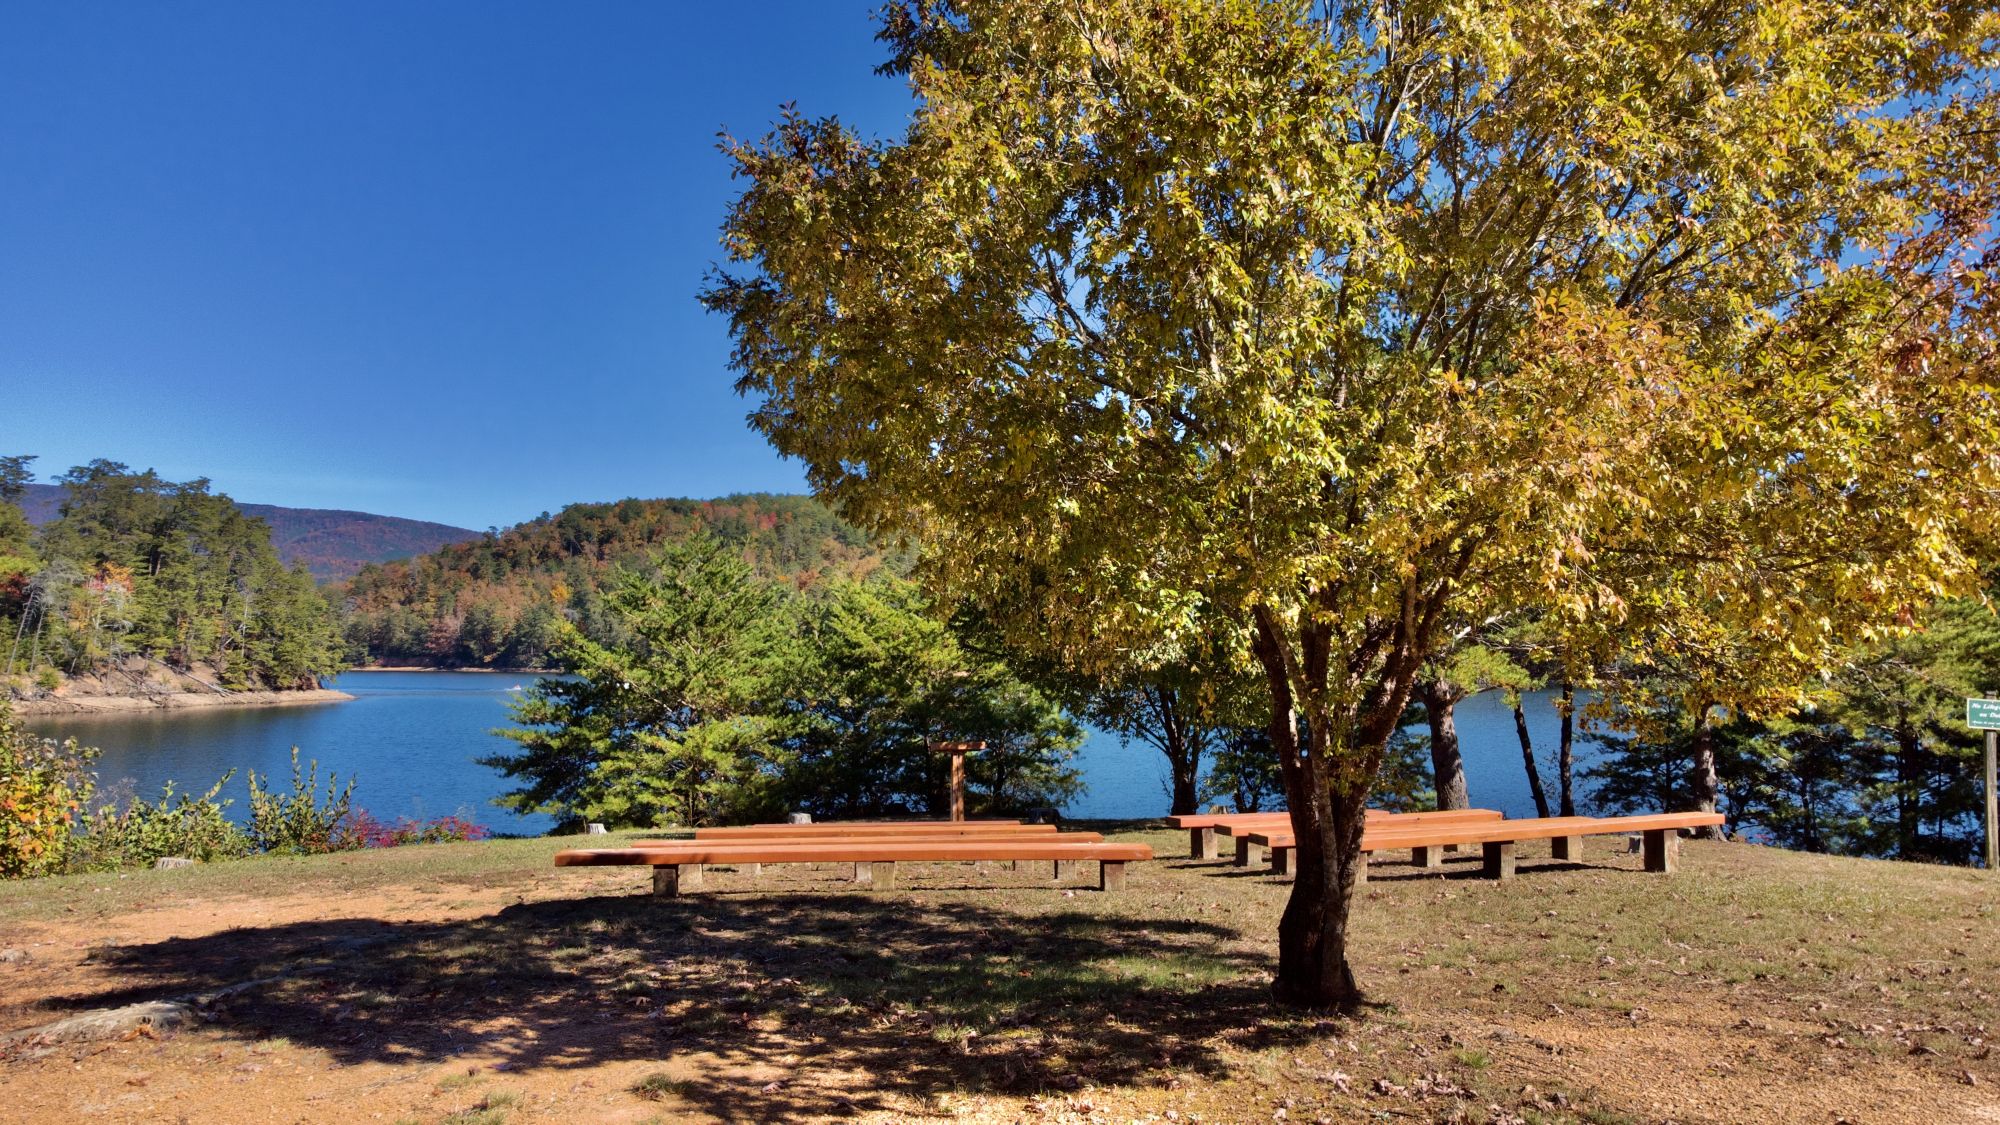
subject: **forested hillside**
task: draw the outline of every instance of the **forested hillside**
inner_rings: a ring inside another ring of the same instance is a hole
[[[872,545],[866,536],[808,497],[754,494],[710,500],[666,499],[577,504],[492,535],[410,559],[363,568],[346,587],[347,635],[352,659],[379,664],[414,664],[443,667],[545,667],[559,617],[576,621],[590,638],[605,644],[621,641],[620,628],[602,607],[602,592],[618,565],[639,563],[664,546],[702,528],[740,551],[760,576],[804,587],[831,578],[860,578],[881,569],[905,570],[907,557]]]
[[[58,477],[63,496],[54,518],[33,529],[17,504],[27,485],[29,457],[0,457],[0,629],[0,678],[23,690],[44,690],[127,657],[150,657],[179,670],[196,670],[229,689],[307,689],[338,668],[342,651],[337,617],[303,566],[286,567],[272,545],[269,527],[201,480],[175,482],[102,459]]]
[[[262,520],[269,526],[272,544],[285,564],[304,563],[318,581],[325,583],[349,579],[364,565],[406,558],[479,537],[477,531],[433,522],[345,510],[297,508],[263,504],[237,504],[242,513]],[[41,525],[56,518],[65,492],[60,485],[28,484],[19,502],[30,523]]]

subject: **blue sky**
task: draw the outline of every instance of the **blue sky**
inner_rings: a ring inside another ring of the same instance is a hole
[[[0,0],[0,453],[37,453],[44,478],[99,455],[178,478],[205,476],[242,501],[367,510],[479,527],[515,523],[576,500],[802,489],[802,476],[743,425],[747,404],[731,391],[725,325],[695,303],[733,186],[715,134],[761,135],[787,100],[880,134],[898,132],[912,102],[899,81],[876,76],[875,0],[797,3],[507,2],[151,4]]]

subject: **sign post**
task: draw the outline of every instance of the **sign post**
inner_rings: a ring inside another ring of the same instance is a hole
[[[929,748],[934,752],[950,754],[949,806],[951,820],[956,822],[965,821],[965,789],[966,781],[965,758],[967,753],[986,749],[987,744],[983,741],[967,741],[963,742],[933,742]]]
[[[1996,786],[1996,757],[2000,757],[2000,698],[1968,698],[1966,702],[1966,720],[1968,727],[1985,731],[1984,760],[1984,796],[1985,800],[1984,865],[1989,872],[2000,869],[2000,789]]]

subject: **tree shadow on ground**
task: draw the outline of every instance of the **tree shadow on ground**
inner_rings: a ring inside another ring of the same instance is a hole
[[[274,1036],[324,1051],[338,1064],[473,1061],[512,1072],[644,1060],[662,1064],[675,1094],[723,1117],[766,1120],[888,1106],[895,1093],[921,1098],[943,1091],[1023,1093],[1221,1073],[1211,1041],[1219,1032],[1256,1026],[1267,1013],[1269,963],[1259,954],[1229,951],[1234,931],[1194,920],[1140,919],[1082,912],[1017,913],[987,905],[855,893],[664,898],[630,895],[528,903],[462,921],[317,920],[98,949],[91,960],[115,987],[52,1001],[47,1007],[102,1007],[199,993],[270,975],[284,979],[219,1000],[212,1011],[215,1032],[248,1038]]]

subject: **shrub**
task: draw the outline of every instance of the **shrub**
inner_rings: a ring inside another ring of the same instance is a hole
[[[174,782],[167,782],[157,803],[135,798],[122,812],[110,805],[82,817],[82,834],[73,841],[75,857],[70,865],[73,870],[104,870],[147,865],[164,856],[180,856],[204,862],[239,857],[250,851],[249,835],[229,820],[225,811],[232,802],[216,798],[234,774],[232,770],[200,797],[185,793],[176,796]]]
[[[323,801],[318,792],[317,761],[311,762],[309,769],[301,771],[298,748],[291,751],[291,783],[288,792],[274,792],[268,788],[268,777],[261,780],[255,770],[249,772],[250,806],[249,840],[257,850],[270,853],[317,854],[339,850],[343,824],[349,816],[355,780],[350,779],[344,789],[339,788],[337,776],[330,774]]]
[[[456,842],[485,839],[491,831],[461,816],[453,815],[422,821],[409,818],[400,818],[392,824],[382,822],[364,810],[355,810],[343,826],[336,838],[336,846],[342,849],[394,847],[409,844]]]
[[[0,878],[21,878],[60,872],[67,863],[72,826],[94,789],[95,778],[88,768],[98,751],[79,747],[73,739],[60,743],[18,729],[5,702],[0,700]]]

